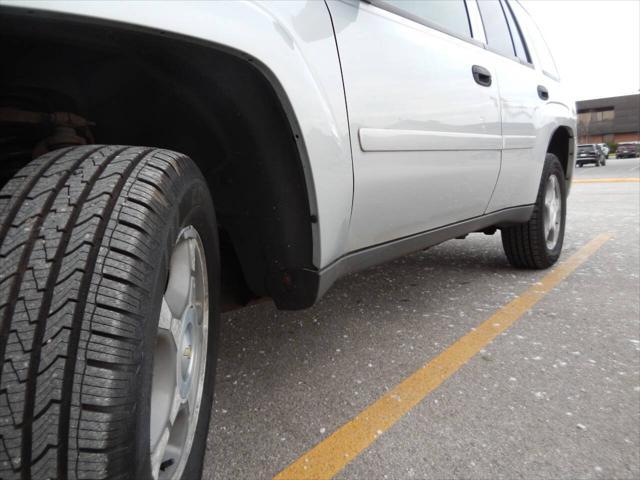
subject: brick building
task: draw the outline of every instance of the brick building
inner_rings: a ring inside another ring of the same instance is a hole
[[[578,126],[578,143],[591,143],[640,141],[640,94],[579,101],[577,102]]]

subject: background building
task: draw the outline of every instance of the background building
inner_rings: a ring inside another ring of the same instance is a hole
[[[578,143],[598,143],[611,142],[616,143],[632,141],[640,141],[640,94],[579,101],[577,103],[578,123]]]

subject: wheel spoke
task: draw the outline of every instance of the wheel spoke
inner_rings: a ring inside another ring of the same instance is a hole
[[[548,234],[550,227],[550,213],[549,215],[550,210],[546,207],[544,213],[543,218],[543,222],[545,235],[549,235]]]
[[[192,272],[191,276],[189,280],[189,294],[188,292],[189,299],[189,307],[195,307],[196,303],[198,302],[197,295],[196,283],[197,281],[195,276],[195,272]]]
[[[151,465],[153,477],[156,480],[159,478],[160,468],[162,464],[166,449],[170,436],[170,427],[166,426],[155,449],[153,450],[151,458]]]
[[[159,329],[166,330],[171,330],[173,319],[173,315],[170,309],[165,297],[163,295],[162,301],[159,322]]]
[[[190,299],[191,291],[192,263],[192,258],[190,246],[188,241],[182,241],[177,244],[171,257],[170,264],[169,277],[165,294],[166,300],[171,311],[176,318],[180,318],[188,304]]]
[[[199,378],[201,373],[201,369],[205,369],[206,358],[201,358],[202,352],[202,348],[197,348],[193,353],[198,356],[194,360],[194,370],[192,374],[193,379],[190,385],[189,390],[186,396],[185,401],[190,413],[194,413],[199,393]],[[194,344],[202,346],[203,341],[203,333],[202,329],[194,329]]]
[[[181,320],[177,318],[174,318],[171,310],[165,298],[163,297],[160,315],[159,326],[159,335],[165,335],[171,339],[173,348],[176,352],[180,343],[181,324]]]
[[[179,459],[181,452],[179,447],[178,446],[169,444],[166,449],[165,452],[165,458],[166,458],[165,462],[169,463],[172,465]]]
[[[551,204],[553,200],[554,190],[553,186],[550,182],[547,186],[546,190],[545,191],[545,198],[544,202],[545,206],[549,207]]]
[[[172,427],[178,414],[178,413],[183,406],[183,398],[182,400],[178,387],[174,391],[173,401],[168,420],[168,424]]]
[[[553,241],[555,237],[556,225],[556,217],[557,213],[555,209],[552,206],[549,222],[549,229],[550,231],[549,240]]]

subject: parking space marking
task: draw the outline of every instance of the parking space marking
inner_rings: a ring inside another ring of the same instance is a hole
[[[590,178],[576,179],[572,180],[572,183],[636,183],[640,182],[640,178],[636,177],[630,177],[628,178]]]
[[[599,234],[565,261],[559,264],[539,281],[513,300],[502,307],[476,328],[468,333],[412,374],[318,444],[312,448],[275,476],[273,480],[309,480],[330,479],[338,473],[429,394],[438,387],[495,338],[507,329],[600,248],[607,241],[611,238],[612,234]]]

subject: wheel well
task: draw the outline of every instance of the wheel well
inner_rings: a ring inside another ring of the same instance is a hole
[[[222,234],[223,289],[226,304],[245,303],[255,296],[271,296],[281,308],[298,308],[311,304],[316,295],[303,273],[312,270],[313,243],[311,226],[316,213],[310,203],[303,165],[304,147],[298,131],[273,84],[253,60],[240,53],[159,32],[144,31],[70,17],[28,15],[12,12],[0,11],[0,50],[5,66],[0,74],[0,85],[4,94],[0,100],[0,106],[20,107],[33,110],[33,105],[15,105],[15,98],[35,95],[42,111],[69,111],[91,122],[91,133],[97,143],[162,147],[187,154],[196,162],[209,184]],[[10,139],[0,137],[6,150],[0,152],[0,167],[7,176],[5,157],[14,159],[22,151],[25,162],[29,160],[32,148],[6,151]]]
[[[558,127],[552,136],[548,147],[547,152],[555,154],[559,159],[566,177],[569,171],[569,159],[572,155],[572,143],[573,135],[570,129],[566,127]]]

